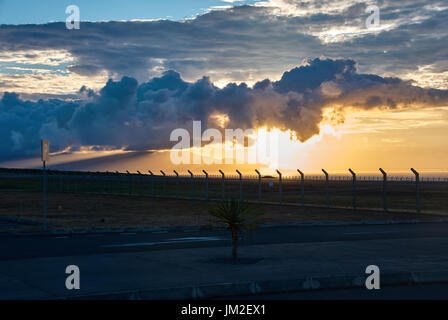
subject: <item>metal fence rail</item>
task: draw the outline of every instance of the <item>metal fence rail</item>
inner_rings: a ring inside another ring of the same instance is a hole
[[[415,169],[411,169],[415,176],[411,177],[390,176],[381,168],[382,176],[359,176],[353,170],[349,169],[350,176],[333,175],[322,168],[323,175],[308,175],[298,169],[296,176],[287,176],[278,171],[276,176],[263,176],[256,169],[254,174],[244,174],[237,170],[235,174],[226,174],[220,170],[220,174],[210,174],[203,169],[201,174],[190,172],[181,174],[176,171],[169,173],[162,170],[158,175],[150,170],[146,173],[116,172],[74,172],[47,170],[47,188],[49,193],[78,193],[156,197],[163,198],[212,200],[232,198],[262,203],[295,204],[306,206],[338,207],[358,209],[368,208],[387,211],[394,210],[414,211],[418,213],[425,211],[448,211],[448,178],[434,177],[422,177]],[[33,191],[37,192],[42,190],[42,171],[36,170],[29,172],[0,172],[0,190],[11,191]]]

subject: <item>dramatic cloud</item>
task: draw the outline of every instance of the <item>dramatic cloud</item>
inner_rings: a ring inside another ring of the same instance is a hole
[[[376,1],[381,10],[381,24],[378,29],[366,30],[365,21],[369,14],[364,11],[369,3],[364,1],[320,0],[299,1],[287,0],[272,0],[259,3],[255,6],[240,6],[218,11],[213,11],[189,20],[179,21],[82,22],[80,30],[67,30],[64,23],[52,23],[41,25],[0,25],[0,79],[5,89],[30,93],[27,84],[44,82],[52,91],[47,93],[72,94],[74,89],[68,80],[59,86],[63,78],[73,79],[72,83],[79,84],[81,76],[85,78],[84,83],[96,76],[104,82],[105,75],[117,80],[124,76],[130,76],[142,82],[169,70],[175,70],[191,81],[205,75],[210,77],[211,81],[224,84],[230,82],[247,82],[254,83],[265,78],[278,79],[281,75],[281,70],[287,70],[304,58],[321,56],[350,58],[359,62],[363,72],[377,74],[383,76],[392,75],[414,80],[419,84],[448,89],[447,75],[448,69],[448,7],[445,1],[430,0]],[[48,73],[30,74],[22,70],[20,74],[24,81],[11,77],[12,68],[36,66],[46,65]],[[39,54],[50,51],[54,54]]]
[[[276,127],[280,129],[293,131],[300,140],[304,141],[318,133],[324,108],[331,107],[343,112],[346,107],[362,109],[379,108],[430,107],[448,104],[448,90],[425,89],[399,79],[358,73],[355,60],[316,59],[306,61],[300,66],[284,73],[279,81],[264,80],[256,83],[252,88],[244,84],[229,83],[225,88],[217,88],[206,76],[195,82],[184,81],[178,72],[170,71],[141,84],[134,78],[124,77],[119,81],[111,80],[97,93],[83,87],[80,94],[85,95],[83,99],[71,101],[52,99],[33,102],[20,99],[16,93],[5,93],[0,102],[0,155],[4,158],[16,158],[35,154],[41,138],[52,140],[53,151],[72,150],[85,146],[115,149],[142,150],[166,148],[171,145],[169,141],[170,132],[176,128],[191,129],[191,120],[201,120],[204,128],[217,126],[213,116],[226,114],[229,120],[226,128],[243,128]]]

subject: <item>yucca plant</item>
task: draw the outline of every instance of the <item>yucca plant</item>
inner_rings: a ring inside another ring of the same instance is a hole
[[[232,242],[232,255],[233,261],[236,261],[238,257],[238,245],[239,235],[242,233],[250,233],[259,226],[259,217],[262,216],[262,213],[254,211],[250,205],[246,202],[232,199],[230,200],[225,200],[220,202],[213,208],[209,210],[210,214],[218,219],[219,225],[214,227],[220,229],[226,229],[231,232]]]

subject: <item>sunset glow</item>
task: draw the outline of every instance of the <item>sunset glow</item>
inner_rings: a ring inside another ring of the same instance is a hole
[[[253,128],[255,144],[247,146],[242,157],[243,145],[205,141],[189,150],[191,158],[202,156],[203,164],[178,164],[180,172],[190,169],[202,172],[202,166],[234,172],[237,168],[251,172],[258,167],[266,172],[278,169],[293,173],[297,168],[318,173],[322,167],[343,172],[349,167],[370,171],[382,166],[399,171],[413,166],[428,170],[447,170],[448,88],[443,28],[436,26],[448,8],[440,2],[413,7],[413,11],[397,11],[390,3],[382,6],[381,24],[370,29],[366,23],[366,13],[362,3],[357,1],[335,1],[322,7],[313,1],[305,1],[301,7],[284,0],[218,2],[186,18],[143,17],[133,12],[132,18],[122,17],[120,10],[112,10],[107,17],[98,12],[83,10],[83,16],[91,19],[79,29],[66,33],[64,22],[48,23],[55,11],[41,12],[36,8],[36,16],[5,17],[12,25],[1,25],[0,86],[3,98],[0,103],[0,134],[4,142],[0,150],[2,167],[38,167],[39,140],[45,138],[51,141],[52,160],[50,166],[91,170],[133,170],[146,171],[150,168],[177,168],[170,161],[170,133],[177,128],[191,131],[191,121],[202,121],[202,132],[208,129],[229,130]],[[195,35],[204,30],[204,22],[212,40],[201,43]],[[437,48],[431,50],[420,35],[433,34]],[[248,163],[247,154],[257,148],[256,163]],[[31,34],[38,35],[49,41],[35,41]],[[277,150],[275,156],[268,154],[269,145]],[[398,33],[401,40],[385,41]],[[13,4],[6,1],[4,10],[13,9]],[[226,29],[215,21],[228,21]],[[134,26],[142,33],[133,38]],[[318,24],[308,17],[321,17]],[[173,47],[183,48],[180,56]],[[234,150],[233,163],[227,160]],[[323,14],[337,20],[325,20]],[[24,19],[36,24],[22,24]]]

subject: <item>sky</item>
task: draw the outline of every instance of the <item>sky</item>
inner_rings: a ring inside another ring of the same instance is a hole
[[[257,165],[266,170],[303,168],[313,173],[323,167],[342,173],[350,167],[365,171],[377,171],[380,166],[399,172],[414,167],[431,172],[448,172],[448,4],[444,1],[391,0],[373,1],[342,0],[190,1],[177,0],[155,1],[52,1],[0,0],[0,139],[0,167],[39,167],[40,139],[50,139],[53,156],[49,165],[60,168],[107,170],[143,170],[150,167],[173,168],[168,151],[173,145],[169,134],[176,128],[192,129],[192,121],[201,120],[203,128],[272,130],[280,135],[277,165],[267,160]],[[80,8],[80,29],[67,29],[65,7],[75,4]],[[370,4],[379,7],[380,25],[368,28],[365,22],[372,13],[365,10]],[[200,170],[198,166],[181,166],[185,169]],[[254,165],[242,165],[252,172]]]
[[[256,2],[252,0],[245,1],[219,0],[197,0],[193,1],[177,0],[166,0],[162,1],[146,0],[135,0],[131,1],[115,0],[79,0],[75,1],[71,0],[47,0],[41,1],[37,4],[35,0],[2,0],[0,3],[0,24],[42,24],[50,22],[65,22],[67,16],[65,12],[66,7],[70,5],[76,5],[83,10],[81,20],[86,21],[134,20],[141,19],[162,19],[179,20],[193,18],[198,14],[204,13],[211,9],[227,7],[233,4],[252,4]]]

